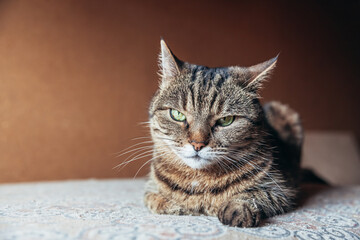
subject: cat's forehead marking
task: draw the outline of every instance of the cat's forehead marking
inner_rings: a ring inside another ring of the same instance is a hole
[[[188,92],[187,96],[187,100],[185,105],[186,109],[191,111],[199,117],[204,117],[203,115],[207,116],[213,114],[217,114],[220,109],[221,111],[221,97],[220,90],[222,86],[228,77],[228,73],[224,69],[214,68],[209,68],[199,67],[191,72],[190,80],[187,87]]]

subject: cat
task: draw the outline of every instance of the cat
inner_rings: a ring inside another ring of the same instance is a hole
[[[201,215],[217,216],[222,224],[237,227],[257,227],[262,219],[286,212],[294,207],[299,177],[301,148],[303,140],[303,131],[299,114],[287,106],[277,102],[271,102],[264,105],[260,104],[258,91],[274,68],[278,57],[250,67],[241,67],[237,66],[214,68],[187,63],[177,58],[163,40],[160,41],[161,51],[159,59],[161,80],[159,88],[152,99],[149,109],[149,122],[154,151],[149,178],[145,190],[144,203],[151,212],[156,214]]]

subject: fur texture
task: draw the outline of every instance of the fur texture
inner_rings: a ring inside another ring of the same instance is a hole
[[[217,216],[223,224],[241,227],[253,227],[258,225],[261,219],[285,212],[293,207],[298,181],[301,147],[303,138],[299,115],[287,106],[277,102],[273,102],[261,106],[257,92],[276,64],[277,57],[268,61],[248,68],[240,67],[211,68],[187,63],[180,60],[175,56],[163,41],[161,41],[160,65],[161,69],[161,85],[152,100],[149,111],[151,134],[154,145],[153,160],[151,164],[151,171],[145,194],[145,205],[155,214],[184,214]],[[172,108],[185,115],[186,121],[177,121],[169,115]],[[217,121],[228,116],[235,116],[234,121],[228,126],[220,126]]]

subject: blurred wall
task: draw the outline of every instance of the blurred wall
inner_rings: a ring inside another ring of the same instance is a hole
[[[297,5],[290,1],[104,1],[75,0],[51,1],[0,1],[0,182],[26,181],[98,177],[132,177],[143,163],[149,158],[139,159],[119,172],[111,168],[124,161],[123,157],[114,158],[114,153],[147,139],[130,140],[136,137],[148,136],[147,129],[137,123],[147,121],[147,106],[157,86],[157,58],[160,35],[164,38],[178,57],[190,62],[212,66],[237,65],[247,66],[270,58],[281,52],[275,73],[262,92],[265,101],[275,99],[288,103],[301,113],[306,130],[348,130],[360,135],[359,98],[360,55],[359,46],[359,1],[297,1]],[[148,170],[145,166],[138,176],[144,175]]]

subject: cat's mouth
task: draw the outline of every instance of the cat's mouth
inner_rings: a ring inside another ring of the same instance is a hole
[[[188,166],[194,169],[200,169],[204,168],[212,163],[211,160],[204,158],[203,158],[198,155],[194,155],[196,156],[186,157],[182,156],[180,157],[183,162]]]
[[[185,164],[194,169],[201,169],[210,164],[210,161],[207,160],[198,156],[194,156],[196,157],[186,158],[182,158]]]
[[[213,160],[213,156],[209,155],[209,151],[210,149],[211,148],[207,147],[198,152],[194,151],[193,147],[189,144],[180,149],[173,149],[173,150],[182,162],[186,164],[188,166],[194,169],[199,169],[204,168],[212,164],[213,163],[212,158]]]
[[[193,154],[189,156],[189,155],[184,154],[180,154],[182,158],[192,159],[193,160],[198,161],[205,160],[203,161],[208,161],[210,160],[202,156],[198,153],[197,152]]]

